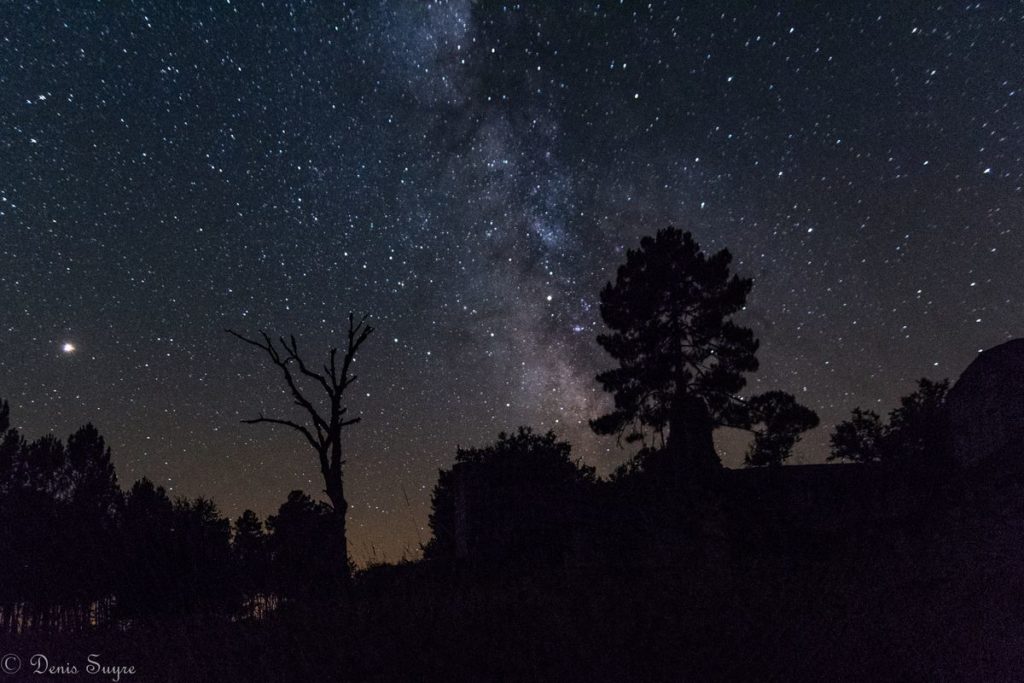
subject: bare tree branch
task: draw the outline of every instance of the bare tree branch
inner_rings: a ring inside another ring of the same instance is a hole
[[[300,432],[309,442],[315,449],[319,450],[322,444],[315,439],[306,427],[289,420],[274,418],[269,418],[260,413],[258,418],[250,419],[241,420],[242,423],[249,424],[266,423],[282,425],[290,427]]]
[[[284,337],[280,337],[280,343],[289,354],[289,358],[286,361],[294,360],[302,374],[317,381],[323,387],[325,391],[330,392],[330,387],[326,379],[323,375],[309,370],[300,356],[297,347],[297,342],[295,336],[291,334],[290,339],[290,344]]]
[[[318,435],[323,437],[322,432],[329,432],[329,425],[321,416],[312,404],[301,391],[296,383],[289,366],[289,362],[297,359],[296,354],[289,349],[282,336],[281,341],[290,357],[283,358],[267,333],[261,330],[260,333],[264,340],[263,343],[246,337],[229,329],[228,332],[241,340],[265,351],[271,359],[272,363],[281,369],[287,384],[297,405],[305,409],[310,416],[316,428]],[[300,371],[302,367],[301,361],[299,361]],[[325,390],[329,389],[324,382]]]
[[[341,375],[335,385],[342,390],[356,380],[355,376],[349,377],[351,365],[359,348],[374,329],[371,325],[364,324],[368,316],[364,315],[357,324],[353,313],[349,313],[349,328],[347,337],[348,345],[343,360]]]

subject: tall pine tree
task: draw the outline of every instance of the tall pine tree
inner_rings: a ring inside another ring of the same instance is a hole
[[[662,451],[674,466],[703,473],[721,467],[711,435],[717,425],[749,429],[762,424],[748,464],[767,464],[784,460],[801,432],[817,424],[817,417],[783,392],[771,392],[771,398],[743,400],[738,395],[746,385],[744,374],[758,370],[757,352],[759,344],[751,329],[735,323],[731,318],[744,308],[753,280],[731,274],[732,255],[726,249],[706,256],[691,234],[669,227],[641,240],[639,249],[627,251],[626,262],[619,267],[614,284],[609,282],[600,294],[600,313],[610,332],[598,336],[598,343],[617,361],[619,366],[598,374],[597,381],[615,398],[613,411],[591,422],[595,432],[642,443],[647,451]]]

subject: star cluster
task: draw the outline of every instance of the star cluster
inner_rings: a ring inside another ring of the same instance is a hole
[[[744,319],[760,336],[762,366],[749,388],[790,390],[824,418],[796,460],[822,461],[830,427],[857,404],[884,412],[921,376],[955,377],[976,352],[1024,332],[1024,283],[1019,274],[1024,208],[1024,11],[1016,3],[802,3],[780,11],[726,3],[226,2],[134,2],[123,5],[27,2],[0,8],[0,392],[30,437],[93,421],[112,443],[123,482],[146,475],[178,495],[212,495],[231,516],[248,507],[271,513],[291,489],[321,490],[312,455],[294,434],[241,425],[239,419],[289,406],[278,376],[223,329],[295,333],[309,355],[341,340],[349,310],[370,313],[378,330],[359,359],[350,405],[365,418],[350,433],[346,482],[352,503],[352,553],[359,560],[396,559],[425,541],[430,488],[458,445],[479,445],[520,424],[555,430],[574,444],[576,455],[605,472],[628,456],[586,424],[608,405],[592,378],[607,362],[597,345],[599,291],[637,238],[669,223],[691,230],[706,249],[731,248],[737,271],[756,280]],[[744,447],[734,435],[722,435],[723,460],[737,466]]]

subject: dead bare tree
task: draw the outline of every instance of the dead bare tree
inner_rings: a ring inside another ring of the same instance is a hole
[[[344,419],[348,409],[343,403],[344,392],[358,378],[351,372],[356,353],[375,328],[367,324],[365,315],[357,322],[350,312],[346,346],[338,366],[338,347],[330,347],[328,361],[319,372],[311,369],[300,355],[295,337],[279,337],[276,343],[265,331],[260,331],[261,340],[250,338],[231,330],[226,330],[233,336],[264,351],[274,365],[280,368],[295,405],[303,409],[307,418],[301,422],[285,419],[265,416],[261,413],[254,419],[242,420],[247,424],[265,423],[286,426],[300,433],[317,453],[326,493],[331,502],[341,534],[340,541],[347,557],[347,542],[345,521],[348,507],[344,492],[342,468],[345,462],[343,455],[342,430],[360,421],[359,417]],[[327,397],[327,411],[309,399],[298,381],[298,377],[303,377],[310,383],[321,388]],[[349,569],[346,560],[343,577],[348,578]]]

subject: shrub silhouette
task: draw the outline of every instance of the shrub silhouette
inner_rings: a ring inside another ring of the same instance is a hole
[[[272,533],[268,540],[272,565],[273,585],[277,593],[283,597],[307,601],[319,601],[337,599],[344,587],[340,566],[347,566],[347,558],[338,518],[331,506],[313,500],[304,492],[296,490],[290,493],[275,515],[268,518],[267,527]]]
[[[573,533],[581,528],[595,476],[594,469],[572,461],[570,444],[558,440],[552,431],[540,436],[525,426],[513,434],[501,433],[494,444],[480,448],[458,449],[453,469],[442,469],[433,492],[430,522],[433,537],[424,550],[427,558],[450,558],[469,554],[475,559],[501,561],[517,558],[533,561],[551,561],[560,557],[568,549]],[[469,509],[458,510],[459,504]],[[457,521],[460,514],[465,524]]]

